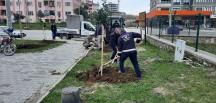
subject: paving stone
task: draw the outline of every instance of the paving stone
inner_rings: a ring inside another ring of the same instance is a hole
[[[32,99],[37,93],[42,94],[46,92],[46,91],[50,89],[51,85],[55,84],[63,75],[53,75],[48,71],[52,71],[56,70],[58,72],[62,73],[66,72],[68,68],[72,65],[87,52],[82,46],[82,42],[80,41],[76,41],[70,40],[72,41],[67,41],[67,43],[59,47],[45,51],[41,53],[36,53],[16,54],[13,56],[8,57],[3,55],[4,54],[0,54],[0,64],[1,62],[0,71],[0,103],[22,103],[26,102],[27,99]],[[33,98],[38,100],[38,95],[37,98]]]

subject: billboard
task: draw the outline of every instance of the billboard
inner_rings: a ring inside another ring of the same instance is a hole
[[[142,12],[140,13],[139,14],[139,26],[145,28],[145,24],[146,16],[146,12]]]

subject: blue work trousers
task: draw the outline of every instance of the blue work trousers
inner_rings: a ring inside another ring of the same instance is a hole
[[[141,78],[141,73],[138,62],[137,57],[137,51],[132,51],[130,52],[123,52],[121,53],[119,65],[120,65],[120,70],[123,74],[125,71],[124,64],[125,60],[129,57],[133,65],[135,71],[138,78]]]

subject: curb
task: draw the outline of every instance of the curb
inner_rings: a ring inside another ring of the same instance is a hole
[[[80,60],[78,60],[64,72],[64,74],[56,83],[51,86],[49,90],[47,90],[47,92],[42,95],[37,101],[36,103],[40,103],[50,92],[50,90],[51,90],[58,84],[62,81],[69,71],[71,71],[83,58],[87,56],[87,55],[91,49],[87,51],[83,56],[78,59]]]

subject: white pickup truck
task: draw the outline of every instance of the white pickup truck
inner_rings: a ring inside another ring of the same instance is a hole
[[[67,15],[67,22],[66,20],[67,27],[65,28],[58,28],[57,31],[57,35],[61,38],[70,39],[76,37],[86,36],[90,35],[94,35],[95,31],[95,27],[89,22],[87,21],[83,21],[83,20],[82,16],[76,15]]]

